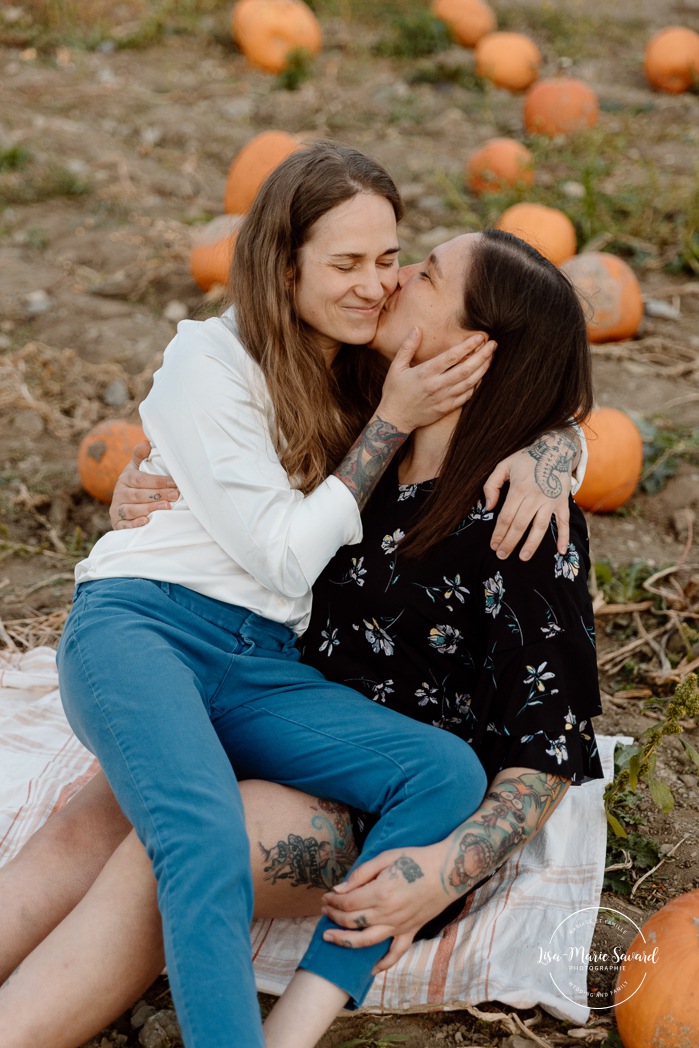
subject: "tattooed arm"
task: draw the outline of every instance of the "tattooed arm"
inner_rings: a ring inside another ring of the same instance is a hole
[[[535,443],[506,458],[498,465],[485,484],[486,508],[491,509],[496,505],[503,484],[509,481],[510,487],[506,500],[498,516],[491,543],[500,558],[505,558],[511,553],[531,523],[529,533],[520,553],[520,559],[527,560],[534,553],[547,529],[552,515],[556,517],[558,533],[558,553],[565,554],[569,540],[569,498],[573,485],[573,474],[582,459],[582,439],[578,428],[571,427],[544,433]]]
[[[409,436],[409,431],[402,431],[376,414],[369,422],[334,474],[347,486],[354,496],[360,510],[364,508],[380,477],[395,454]]]
[[[464,894],[497,869],[511,853],[536,834],[545,823],[567,790],[569,781],[550,774],[520,769],[509,769],[497,774],[481,806],[474,815],[451,835],[449,854],[442,871],[442,884],[447,894]]]
[[[546,822],[568,788],[569,781],[547,773],[521,768],[510,768],[500,772],[493,781],[480,807],[445,840],[433,846],[388,851],[357,868],[344,883],[325,895],[323,912],[349,932],[326,932],[325,939],[352,947],[370,945],[393,935],[393,945],[375,970],[385,970],[393,965],[409,946],[417,930],[498,868],[511,854],[534,836]]]

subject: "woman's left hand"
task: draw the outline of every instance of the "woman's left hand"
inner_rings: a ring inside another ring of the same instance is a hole
[[[116,482],[109,511],[112,527],[116,530],[143,526],[148,523],[152,512],[171,508],[173,503],[180,497],[172,477],[141,472],[139,468],[142,462],[147,459],[151,451],[151,445],[148,440],[144,440],[135,446],[131,460],[123,469]]]
[[[439,845],[387,851],[356,868],[345,881],[323,897],[323,913],[346,931],[329,930],[324,933],[324,938],[339,945],[355,948],[373,945],[392,936],[393,942],[389,951],[375,967],[374,973],[388,969],[407,951],[417,931],[453,901],[454,896],[448,895],[442,885],[440,871],[444,860]]]
[[[557,550],[564,555],[569,545],[569,497],[572,485],[572,471],[579,449],[569,435],[571,431],[555,431],[544,434],[533,446],[518,451],[501,462],[489,477],[484,487],[487,509],[492,509],[497,503],[500,490],[505,482],[510,481],[509,492],[497,519],[490,545],[503,560],[511,553],[530,525],[528,537],[519,554],[521,560],[528,560],[537,549],[550,524],[551,516],[555,515],[557,526]]]

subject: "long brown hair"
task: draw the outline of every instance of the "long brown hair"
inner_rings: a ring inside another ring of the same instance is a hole
[[[448,447],[440,474],[424,514],[401,545],[401,553],[417,557],[456,529],[481,496],[485,481],[499,461],[533,442],[548,430],[561,429],[588,416],[593,404],[591,361],[584,314],[576,293],[567,277],[525,242],[503,231],[486,230],[476,238],[468,260],[460,325],[466,330],[485,330],[498,344],[493,360],[475,395],[465,404]]]
[[[400,195],[388,172],[378,162],[353,148],[322,139],[293,153],[267,177],[238,232],[231,281],[238,333],[244,347],[262,368],[275,413],[277,450],[285,469],[304,493],[314,489],[342,459],[378,403],[386,366],[379,356],[363,347],[342,347],[329,370],[312,332],[295,312],[294,297],[300,251],[316,222],[329,211],[360,193],[373,193],[389,200],[398,222],[404,213]]]

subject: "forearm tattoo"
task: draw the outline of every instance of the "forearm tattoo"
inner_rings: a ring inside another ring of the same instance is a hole
[[[516,777],[499,779],[493,786],[476,813],[454,833],[453,845],[442,875],[443,886],[449,894],[463,894],[497,869],[511,853],[536,832],[545,821],[568,787],[567,780],[541,772],[525,772]]]
[[[571,475],[578,448],[568,429],[544,433],[537,442],[525,449],[536,462],[535,469],[535,481],[545,495],[553,499],[559,497],[563,490],[561,479],[557,474]]]
[[[288,881],[294,887],[330,889],[345,878],[358,854],[352,831],[351,821],[347,810],[340,804],[320,800],[316,803],[321,810],[311,819],[311,827],[318,832],[318,836],[311,835],[303,837],[295,833],[289,833],[286,839],[267,847],[259,840],[258,844],[263,858],[263,878],[275,885],[279,881]]]
[[[364,508],[373,490],[388,464],[410,434],[396,430],[396,427],[378,417],[367,425],[334,474],[349,488],[356,500],[360,510]]]

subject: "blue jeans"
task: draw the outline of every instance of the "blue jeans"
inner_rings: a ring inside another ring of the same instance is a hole
[[[469,746],[448,733],[380,708],[348,688],[328,682],[318,671],[299,662],[293,631],[241,608],[202,596],[181,586],[138,579],[111,579],[80,585],[57,654],[65,712],[77,736],[99,759],[116,796],[152,860],[163,924],[166,960],[174,1000],[187,1048],[260,1048],[264,1045],[251,961],[249,931],[253,905],[248,843],[237,779],[264,778],[382,815],[365,842],[363,860],[392,847],[438,842],[478,807],[486,786],[484,771]],[[371,985],[371,968],[389,944],[353,951],[322,941],[327,922],[321,921],[302,966],[341,986],[356,1004]]]

